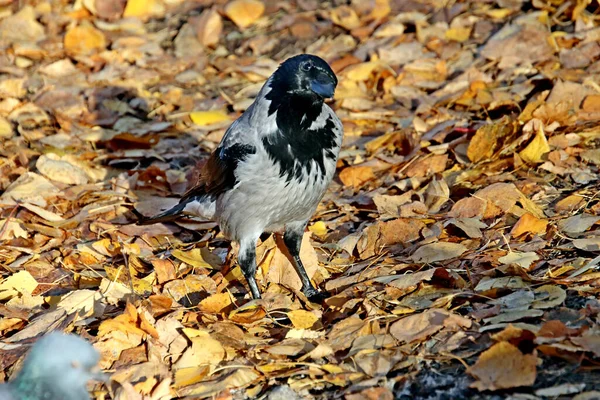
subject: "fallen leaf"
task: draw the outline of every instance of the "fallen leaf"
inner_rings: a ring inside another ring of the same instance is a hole
[[[176,258],[194,267],[199,268],[203,268],[212,269],[220,267],[220,260],[218,257],[214,257],[207,248],[203,247],[204,248],[195,248],[189,251],[184,251],[177,249],[172,251],[172,255]]]
[[[36,163],[36,168],[46,177],[54,181],[72,185],[82,185],[88,183],[90,179],[83,169],[50,152],[49,154],[40,156]]]
[[[82,25],[70,28],[64,36],[64,47],[67,52],[77,55],[89,55],[105,49],[107,45],[107,41],[103,33],[90,24],[84,23]]]
[[[174,365],[176,369],[192,368],[205,365],[210,365],[215,366],[225,359],[225,351],[220,342],[214,339],[207,333],[203,332],[201,335],[191,338],[191,345],[182,355]]]
[[[544,285],[535,289],[534,291],[536,295],[536,300],[532,303],[532,307],[538,309],[546,309],[555,307],[561,305],[565,300],[567,296],[566,291],[560,287],[556,285]]]
[[[200,311],[207,313],[218,313],[223,312],[229,307],[233,304],[231,298],[231,296],[227,293],[218,293],[210,296],[202,300],[198,305]]]
[[[38,285],[38,283],[28,271],[20,271],[11,275],[0,283],[0,301],[2,301],[10,299],[21,294],[31,295],[33,291]]]
[[[542,234],[546,233],[548,222],[547,220],[538,218],[529,213],[524,213],[520,218],[514,226],[511,232],[511,237],[518,237],[526,233],[538,234]]]
[[[294,310],[287,313],[288,317],[296,329],[311,329],[315,323],[319,318],[313,313],[308,311],[302,310]]]
[[[420,247],[412,254],[411,259],[417,263],[432,263],[446,260],[458,257],[467,251],[467,247],[459,243],[441,242],[429,244]]]
[[[331,10],[330,17],[333,23],[342,27],[348,30],[352,30],[361,26],[361,24],[357,14],[351,7],[347,6],[341,6]]]
[[[519,153],[520,157],[525,161],[533,164],[537,164],[543,162],[543,156],[551,150],[542,127],[540,126],[537,131],[532,141],[528,144],[526,148]]]
[[[525,269],[529,270],[531,265],[536,261],[539,260],[539,256],[534,252],[510,252],[506,255],[498,258],[498,262],[499,261],[505,265],[516,264]]]
[[[206,46],[213,46],[218,44],[221,34],[223,26],[221,15],[216,10],[211,8],[203,11],[200,15],[196,25],[197,26],[196,30],[199,42]],[[195,120],[194,123],[198,124]]]
[[[248,27],[254,23],[263,15],[265,8],[264,4],[260,1],[256,0],[232,0],[225,7],[225,14],[242,30]]]
[[[558,221],[558,226],[563,232],[568,233],[574,234],[581,233],[586,231],[599,221],[600,221],[600,217],[584,213],[582,214],[578,214]]]
[[[140,18],[144,20],[152,16],[158,16],[162,15],[165,11],[165,6],[161,0],[127,0],[127,4],[123,13],[124,18],[135,17]]]
[[[362,166],[354,166],[348,167],[344,169],[340,172],[339,177],[342,182],[345,186],[350,186],[356,188],[360,187],[367,182],[375,178],[375,175],[372,168],[367,166]]]
[[[225,112],[219,111],[195,111],[190,113],[190,117],[193,123],[200,126],[206,126],[224,122],[226,121],[230,121],[229,116]]]
[[[471,320],[456,315],[442,309],[428,309],[422,313],[411,315],[401,319],[390,326],[390,334],[394,336],[398,341],[409,343],[416,341],[422,341],[436,333],[445,327],[454,330],[462,328],[467,328],[471,326]]]
[[[476,363],[467,369],[468,373],[478,380],[471,385],[480,391],[491,390],[497,390],[523,386],[530,386],[534,384],[536,377],[537,356],[533,354],[523,354],[518,348],[507,342],[499,342],[481,354]]]

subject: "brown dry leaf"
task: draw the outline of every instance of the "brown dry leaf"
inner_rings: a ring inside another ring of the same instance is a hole
[[[505,139],[511,136],[516,131],[516,124],[507,117],[506,117],[496,123],[484,125],[477,130],[474,137],[470,141],[467,151],[468,158],[473,162],[479,162],[479,161],[491,158]]]
[[[225,359],[225,350],[219,341],[212,338],[208,333],[196,330],[197,336],[190,338],[192,344],[183,354],[174,365],[177,370],[197,367],[207,365],[215,366]]]
[[[331,10],[330,17],[333,23],[342,27],[348,30],[356,29],[362,25],[355,11],[349,6],[341,6]]]
[[[34,9],[31,5],[23,5],[17,13],[13,15],[7,16],[0,21],[0,30],[2,39],[9,42],[13,41],[36,42],[40,41],[46,38],[45,27],[36,20],[36,13]]]
[[[411,259],[417,263],[430,263],[447,260],[458,257],[467,251],[467,247],[459,243],[440,242],[436,243],[428,244],[420,247],[412,254]]]
[[[506,255],[498,258],[498,261],[506,265],[515,264],[527,270],[529,270],[531,266],[535,261],[539,260],[539,256],[534,252],[510,252]]]
[[[362,166],[354,166],[348,167],[344,169],[340,172],[339,177],[342,182],[345,186],[350,186],[356,188],[360,188],[364,184],[370,180],[375,179],[375,175],[372,168],[368,166]]]
[[[396,339],[402,342],[410,343],[416,341],[422,341],[426,339],[446,327],[451,330],[455,330],[463,328],[468,328],[472,325],[470,320],[442,309],[428,309],[422,313],[411,315],[403,318],[391,325],[390,332]]]
[[[229,319],[234,322],[245,324],[251,323],[260,320],[266,316],[266,310],[262,305],[255,302],[250,302],[241,307],[237,309],[232,311],[229,315]]]
[[[207,9],[202,12],[197,22],[196,29],[198,40],[205,46],[215,46],[219,41],[223,26],[222,19],[219,13],[214,9]]]
[[[404,174],[409,177],[425,177],[437,173],[444,171],[446,167],[448,161],[448,157],[447,153],[442,155],[433,155],[433,156],[424,158],[414,163],[407,168]]]
[[[575,337],[570,339],[575,344],[582,347],[586,351],[592,352],[596,357],[600,356],[600,335],[594,333],[590,333],[579,337]]]
[[[356,244],[356,247],[362,259],[367,258],[379,253],[384,247],[401,243],[408,243],[418,239],[421,231],[425,226],[423,222],[417,219],[407,218],[400,218],[393,220],[384,222],[380,222],[374,225],[367,227],[362,233]]]
[[[259,262],[259,267],[268,281],[296,290],[301,290],[302,283],[285,252],[285,246],[278,237],[277,242],[270,240],[264,243],[262,247],[269,249],[267,255],[262,262]],[[304,265],[309,278],[313,279],[319,268],[319,260],[316,252],[311,242],[311,232],[305,232],[302,239],[300,257]],[[263,249],[258,248],[259,252]]]
[[[225,7],[225,14],[242,30],[248,27],[254,23],[263,15],[265,8],[264,4],[258,0],[231,0]]]
[[[559,286],[555,285],[544,285],[535,289],[536,296],[539,297],[530,305],[534,308],[539,309],[546,309],[555,307],[562,304],[565,300],[567,296],[566,291]]]
[[[548,222],[547,220],[538,218],[529,213],[524,213],[514,226],[511,232],[511,237],[518,237],[526,233],[538,234],[542,234],[546,233]]]
[[[524,354],[515,346],[507,342],[499,342],[481,354],[476,363],[466,371],[478,380],[471,385],[480,391],[491,390],[497,390],[523,386],[531,386],[535,382],[536,376],[537,356],[534,354]]]
[[[223,312],[229,307],[233,304],[231,298],[231,296],[227,293],[218,293],[212,295],[201,301],[198,305],[200,311],[207,313],[218,313]]]
[[[450,190],[446,181],[444,180],[439,180],[434,178],[427,186],[424,193],[424,204],[428,207],[429,213],[434,214],[440,211],[443,206],[447,203],[450,198]]]
[[[84,22],[84,24],[70,28],[65,35],[64,40],[64,46],[66,51],[75,55],[89,55],[105,49],[107,45],[107,41],[103,33],[90,24]]]

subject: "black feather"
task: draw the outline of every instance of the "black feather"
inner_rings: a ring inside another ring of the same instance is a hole
[[[303,172],[310,173],[312,168],[312,161],[316,162],[318,173],[325,175],[324,152],[328,158],[335,159],[336,154],[331,150],[337,146],[336,141],[335,125],[331,117],[326,122],[322,128],[310,130],[310,126],[316,121],[325,106],[323,98],[310,90],[310,86],[306,81],[307,75],[300,70],[301,63],[309,61],[316,66],[316,73],[326,75],[332,82],[337,83],[337,78],[326,62],[316,56],[306,55],[301,55],[286,60],[273,75],[269,85],[270,89],[265,98],[270,101],[268,115],[276,114],[276,123],[279,131],[262,139],[264,147],[271,158],[279,164],[282,176],[288,181],[302,176]]]
[[[219,194],[234,187],[237,182],[235,171],[239,162],[243,160],[250,154],[254,154],[256,150],[253,146],[241,144],[235,144],[225,149],[219,147],[213,152],[204,165],[200,172],[199,182],[184,194],[177,205],[157,215],[150,217],[146,217],[140,214],[137,210],[133,210],[134,214],[138,217],[137,225],[147,225],[156,223],[172,221],[180,217],[188,204],[195,201],[201,202],[207,197],[213,201]]]

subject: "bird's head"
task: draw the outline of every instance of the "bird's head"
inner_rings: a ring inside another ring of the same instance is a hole
[[[324,60],[317,56],[306,54],[302,54],[290,58],[283,62],[273,76],[273,82],[286,88],[288,92],[314,94],[323,99],[333,97],[338,81],[330,66]]]
[[[106,380],[106,376],[96,370],[100,357],[99,353],[87,341],[76,335],[66,335],[55,331],[46,335],[35,343],[24,362],[23,367],[12,384],[21,392],[32,392],[40,388],[49,388],[55,393],[60,394],[64,400],[74,398],[62,394],[74,392],[86,393],[86,383],[91,379],[100,380]]]

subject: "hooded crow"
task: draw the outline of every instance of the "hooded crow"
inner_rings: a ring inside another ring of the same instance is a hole
[[[140,219],[139,224],[148,224],[172,220],[185,213],[216,221],[228,238],[239,243],[238,261],[254,298],[261,298],[255,278],[256,266],[256,243],[263,232],[284,232],[283,239],[293,259],[293,264],[302,282],[302,292],[312,301],[322,297],[312,284],[300,259],[300,250],[303,233],[333,177],[343,136],[343,124],[323,99],[333,97],[337,82],[334,72],[324,60],[314,55],[302,54],[284,61],[263,86],[253,104],[229,127],[220,143],[202,167],[197,182],[181,199],[178,205],[153,217]]]

